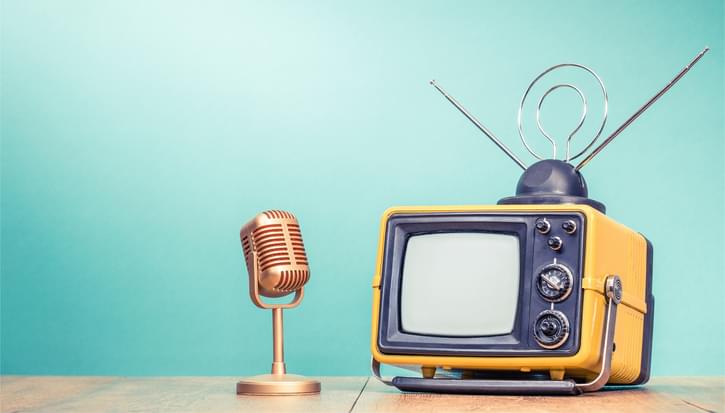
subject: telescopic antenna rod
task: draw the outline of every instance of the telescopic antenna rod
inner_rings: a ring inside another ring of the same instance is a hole
[[[625,129],[632,123],[655,102],[671,88],[677,82],[703,57],[705,53],[709,51],[709,47],[706,47],[686,66],[661,90],[642,106],[586,157],[576,166],[575,170],[580,170],[585,166],[595,157]]]
[[[525,171],[528,167],[503,143],[487,128],[483,125],[472,115],[455,99],[446,92],[433,80],[429,82],[451,103],[483,133],[492,141],[510,158]]]

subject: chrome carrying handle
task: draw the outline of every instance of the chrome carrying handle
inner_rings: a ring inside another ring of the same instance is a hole
[[[605,280],[604,291],[607,302],[607,307],[603,333],[604,338],[601,345],[600,352],[602,356],[600,371],[594,379],[585,383],[578,383],[572,380],[496,380],[474,379],[434,378],[404,377],[383,378],[380,373],[380,363],[371,357],[371,369],[374,376],[384,384],[396,387],[402,391],[474,394],[516,394],[539,395],[575,395],[599,390],[606,384],[610,376],[617,312],[617,308],[622,298],[622,285],[620,277],[616,275],[610,275]]]

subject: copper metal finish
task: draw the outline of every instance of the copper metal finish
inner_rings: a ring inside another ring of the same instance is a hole
[[[258,270],[258,289],[260,294],[266,297],[282,297],[300,289],[309,279],[309,268],[299,225],[294,215],[288,212],[275,210],[262,212],[241,228],[240,236],[249,275]]]
[[[298,222],[294,215],[284,211],[273,210],[263,212],[242,227],[240,236],[249,275],[249,293],[254,304],[263,309],[272,309],[273,321],[273,359],[271,374],[255,376],[237,382],[237,394],[252,395],[293,395],[316,394],[320,392],[320,382],[300,376],[287,374],[284,359],[283,328],[283,309],[296,307],[301,301],[304,295],[304,286],[309,279],[310,272]],[[293,292],[296,294],[290,303],[272,304],[264,302],[261,297],[283,297]]]
[[[258,263],[256,265],[257,257],[257,253],[254,251],[251,252],[251,259],[255,262],[252,267],[249,279],[249,292],[252,302],[257,306],[264,309],[279,309],[296,307],[301,301],[304,296],[304,288],[301,287],[295,291],[295,296],[291,302],[284,304],[268,304],[261,299],[261,296],[265,294],[260,287],[259,281],[260,279],[259,272],[260,272]]]
[[[238,382],[236,388],[237,394],[244,395],[310,395],[319,394],[321,387],[319,381],[306,378],[302,376],[283,374],[281,375],[269,374],[246,378]]]
[[[286,374],[286,369],[284,361],[283,327],[282,308],[276,308],[272,310],[273,318],[273,353],[272,374]]]

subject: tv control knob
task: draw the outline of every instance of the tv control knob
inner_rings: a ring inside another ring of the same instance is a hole
[[[546,234],[550,232],[551,226],[550,222],[545,218],[536,221],[535,226],[536,230],[542,234]]]
[[[539,345],[544,348],[549,349],[554,349],[559,347],[565,343],[569,335],[570,328],[568,320],[565,314],[556,310],[545,310],[538,315],[535,323],[533,333]]]
[[[573,275],[569,268],[561,264],[548,264],[537,274],[536,284],[539,294],[546,300],[550,302],[559,302],[564,300],[572,293]]]
[[[575,233],[577,228],[575,221],[571,220],[566,220],[562,225],[562,227],[566,233],[571,235]]]
[[[562,247],[563,246],[563,242],[561,238],[557,236],[553,236],[548,239],[547,244],[551,249],[555,251],[559,251]]]

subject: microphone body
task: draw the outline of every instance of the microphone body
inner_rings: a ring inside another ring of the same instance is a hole
[[[282,297],[300,289],[309,281],[310,271],[298,221],[294,215],[286,211],[270,210],[259,214],[242,227],[240,235],[244,255],[249,275],[253,278],[256,270],[258,279],[257,283],[259,294],[268,297]]]
[[[271,374],[247,378],[237,382],[237,394],[260,395],[301,394],[312,394],[319,393],[321,388],[319,381],[313,380],[300,376],[287,374],[284,360],[283,327],[282,309],[296,307],[301,301],[304,294],[304,285],[309,281],[310,271],[298,221],[294,215],[286,211],[270,210],[259,214],[243,226],[240,231],[241,244],[249,276],[249,293],[254,304],[261,308],[272,309],[273,329],[273,360]],[[293,292],[296,294],[290,303],[270,304],[263,301],[260,296],[273,298],[286,296]]]

